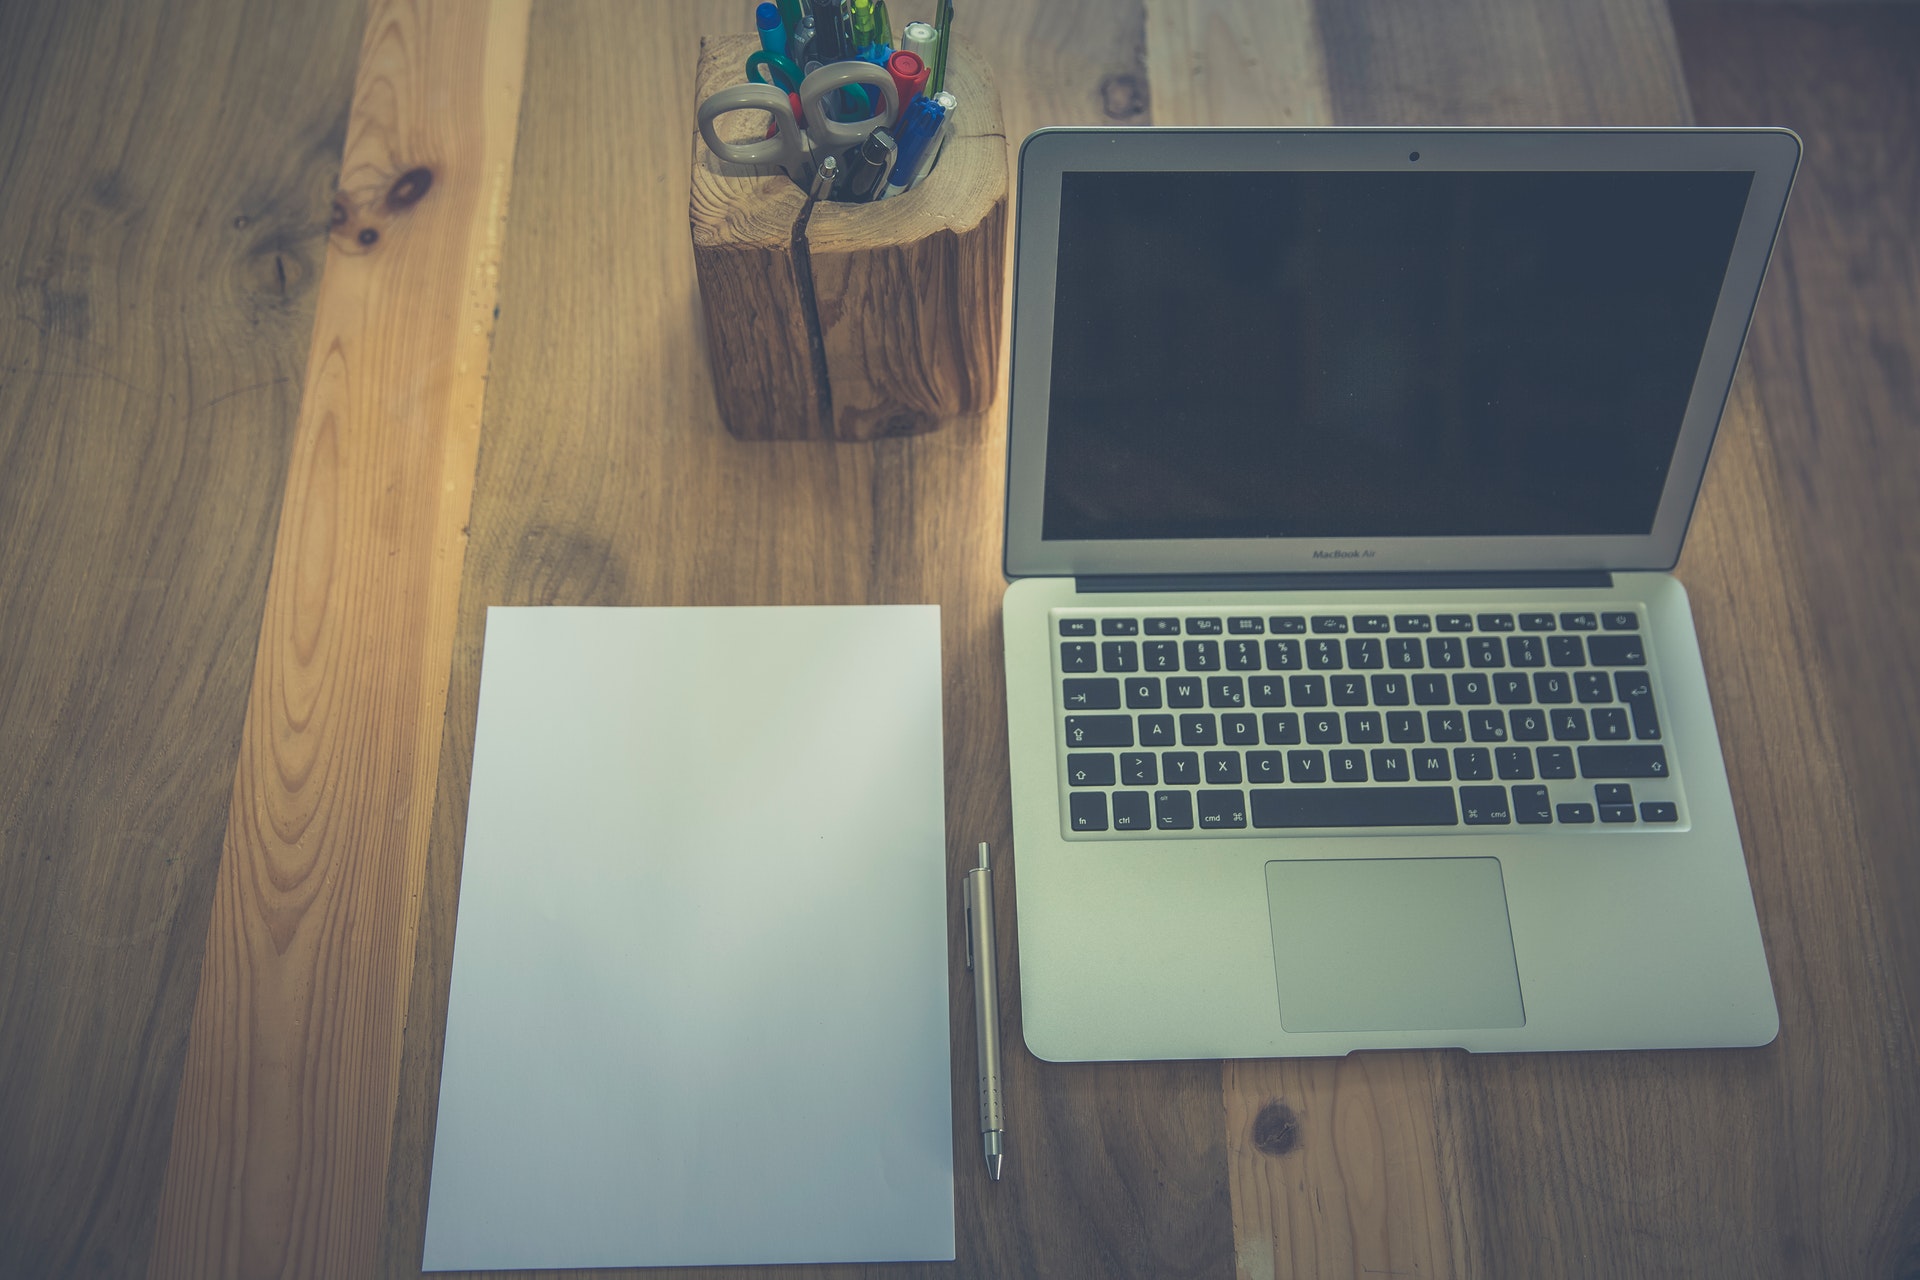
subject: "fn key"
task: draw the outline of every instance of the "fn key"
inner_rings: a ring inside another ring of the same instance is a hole
[[[1108,829],[1106,797],[1104,792],[1078,792],[1070,795],[1070,824],[1073,831],[1104,831]]]

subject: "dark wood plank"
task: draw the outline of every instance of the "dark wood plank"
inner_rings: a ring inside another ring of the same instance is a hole
[[[1004,691],[1001,678],[999,520],[1004,481],[1004,414],[955,419],[928,436],[863,444],[736,442],[720,424],[703,346],[687,224],[687,113],[700,35],[741,29],[738,5],[720,1],[655,10],[611,2],[536,8],[485,438],[475,498],[388,1191],[385,1275],[418,1274],[486,605],[938,602],[942,606],[949,854],[956,884],[982,838],[995,844],[1010,1137],[1009,1182],[990,1187],[976,1150],[971,1011],[957,894],[950,915],[959,1267],[887,1267],[874,1275],[1228,1276],[1233,1258],[1216,1063],[1060,1068],[1036,1062],[1019,1043],[1013,912],[1019,860],[1009,841]],[[992,68],[1013,137],[1041,123],[1145,118],[1140,10],[1090,3],[992,6],[967,11],[965,32]],[[620,147],[580,144],[585,137],[623,139]],[[920,12],[893,11],[895,29]]]
[[[235,0],[185,0],[167,5],[41,0],[0,5],[0,538],[0,1250],[0,1276],[139,1275],[152,1237],[266,583],[362,22],[360,0],[268,8]]]

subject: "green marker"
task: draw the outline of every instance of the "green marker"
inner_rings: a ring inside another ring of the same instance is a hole
[[[924,92],[930,97],[943,88],[949,48],[953,9],[951,0],[940,0],[936,25],[938,43],[930,76]]]
[[[891,49],[893,45],[892,30],[886,7],[886,0],[877,0],[874,6],[876,43],[885,48]]]

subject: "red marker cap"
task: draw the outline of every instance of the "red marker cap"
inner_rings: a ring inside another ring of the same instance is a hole
[[[893,54],[887,62],[887,69],[896,84],[899,111],[895,121],[904,116],[907,105],[915,97],[921,94],[929,75],[929,69],[922,58],[911,52],[902,50]]]

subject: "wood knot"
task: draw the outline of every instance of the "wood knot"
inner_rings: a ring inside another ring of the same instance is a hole
[[[1150,102],[1147,85],[1141,77],[1131,73],[1107,75],[1100,83],[1099,90],[1103,112],[1109,119],[1121,121],[1134,119],[1148,113]]]
[[[356,238],[361,245],[370,247],[378,242],[379,234],[377,230],[369,226],[360,230]]]
[[[1264,1105],[1256,1116],[1252,1127],[1252,1141],[1256,1148],[1269,1156],[1282,1157],[1294,1151],[1300,1146],[1300,1126],[1297,1116],[1286,1103],[1275,1100]]]
[[[385,203],[389,212],[398,212],[411,206],[424,197],[432,186],[434,175],[429,168],[422,166],[408,170],[395,181],[387,193]]]

